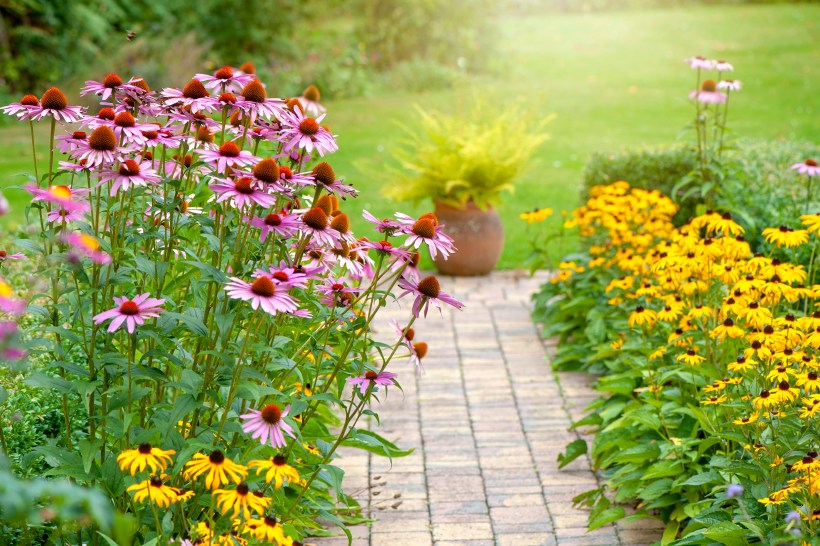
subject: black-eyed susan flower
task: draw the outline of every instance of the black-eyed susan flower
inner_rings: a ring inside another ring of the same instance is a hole
[[[724,395],[718,395],[720,396],[714,395],[716,396],[710,396],[700,402],[703,406],[709,405],[718,405],[726,402],[728,396]]]
[[[795,371],[781,364],[770,371],[767,375],[767,379],[774,382],[789,381],[791,377],[795,375]]]
[[[248,519],[252,512],[258,514],[263,514],[266,510],[271,500],[259,492],[251,492],[247,483],[241,482],[235,488],[230,490],[224,489],[218,489],[213,492],[217,500],[217,505],[223,513],[231,512],[231,517],[238,517],[241,513],[243,518]]]
[[[148,443],[142,443],[137,448],[124,451],[117,456],[117,461],[122,471],[129,471],[132,476],[137,472],[150,468],[151,473],[155,473],[159,471],[164,471],[172,461],[170,456],[176,453],[174,450],[162,450],[152,446]]]
[[[727,364],[727,369],[732,372],[740,373],[744,373],[754,368],[757,363],[756,361],[741,354],[734,362]]]
[[[219,450],[214,450],[208,456],[198,453],[193,456],[192,460],[185,464],[184,476],[194,480],[206,473],[205,484],[208,489],[214,490],[229,482],[239,483],[246,477],[247,473],[246,467],[238,464],[225,457],[224,453]]]
[[[779,228],[767,228],[763,230],[762,234],[767,241],[779,247],[792,248],[807,242],[809,233],[805,230],[796,230],[782,224]]]
[[[777,398],[780,403],[793,401],[797,399],[800,393],[799,389],[792,387],[788,381],[783,380],[778,383],[776,390],[772,391],[772,395]]]
[[[699,366],[705,359],[705,358],[697,354],[694,348],[690,348],[684,353],[679,355],[676,359],[678,361],[682,361],[688,365],[694,367]]]
[[[749,425],[754,423],[758,420],[759,416],[759,412],[753,412],[748,415],[733,420],[733,424],[743,426]]]
[[[162,507],[168,507],[172,504],[177,502],[178,498],[174,489],[164,484],[162,479],[158,476],[154,476],[149,479],[137,483],[127,488],[127,492],[135,491],[134,500],[141,503],[147,501],[153,502]]]
[[[638,305],[633,313],[628,318],[628,323],[630,327],[641,326],[645,324],[649,327],[652,327],[657,320],[657,313],[650,309],[645,308],[642,306]]]
[[[757,397],[753,398],[753,404],[756,409],[768,408],[779,404],[778,398],[772,395],[768,389],[762,389]]]
[[[806,419],[814,417],[820,414],[820,399],[813,398],[805,399],[804,397],[804,407],[800,409],[799,416],[802,419]]]
[[[529,223],[542,222],[553,214],[553,210],[550,208],[539,209],[537,208],[530,212],[522,213],[519,216],[520,219],[525,220]]]
[[[244,522],[245,527],[249,529],[250,533],[258,540],[268,543],[276,544],[280,545],[289,544],[289,539],[285,534],[282,526],[273,515],[268,515],[261,519],[255,518],[250,519]]]
[[[267,471],[265,477],[267,483],[274,482],[275,489],[280,489],[284,484],[299,483],[300,479],[298,472],[291,466],[287,464],[287,460],[284,455],[279,454],[267,460],[251,460],[248,464],[248,468],[256,468],[257,475],[261,474],[263,471]]]
[[[722,339],[726,337],[734,339],[740,338],[744,336],[744,331],[734,323],[732,319],[727,317],[722,323],[710,331],[711,336],[717,339]]]
[[[721,233],[732,237],[745,232],[744,228],[737,224],[733,219],[731,213],[726,212],[721,215],[714,214],[708,217],[706,223],[706,228],[709,233]]]

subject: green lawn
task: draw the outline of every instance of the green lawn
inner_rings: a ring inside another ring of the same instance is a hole
[[[577,191],[584,163],[593,151],[671,143],[690,120],[692,112],[687,96],[694,84],[694,74],[682,60],[696,54],[729,60],[736,68],[732,77],[743,81],[744,89],[732,99],[731,125],[737,135],[760,138],[820,140],[820,100],[816,99],[820,82],[820,49],[816,46],[820,28],[820,5],[800,5],[703,7],[696,9],[565,15],[549,14],[515,17],[499,15],[500,57],[507,66],[500,74],[473,77],[457,89],[426,94],[391,93],[330,103],[326,121],[339,136],[340,151],[329,159],[337,172],[361,190],[362,196],[347,206],[354,217],[362,207],[382,217],[397,209],[414,214],[431,208],[385,201],[378,189],[393,182],[384,170],[401,135],[397,122],[412,123],[415,104],[445,110],[461,108],[473,94],[489,95],[502,109],[508,100],[524,100],[536,116],[558,115],[549,127],[551,139],[541,146],[533,164],[520,179],[515,194],[506,197],[500,210],[508,233],[501,267],[519,267],[529,252],[525,224],[518,219],[519,213],[537,206],[570,209],[577,205]],[[21,182],[14,174],[28,169],[27,127],[0,129],[0,188]],[[10,190],[6,194],[19,209],[24,197]],[[20,220],[19,213],[5,224]],[[353,227],[365,228],[362,221]]]

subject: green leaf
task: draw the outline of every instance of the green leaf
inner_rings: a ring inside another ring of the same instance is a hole
[[[661,545],[666,546],[674,542],[677,536],[680,526],[680,521],[670,521],[667,525],[663,533],[661,540]]]
[[[348,436],[341,444],[346,446],[358,448],[379,455],[385,456],[389,458],[406,456],[412,453],[414,449],[403,450],[399,448],[394,444],[372,431],[353,428]]]
[[[624,450],[619,453],[613,458],[613,462],[620,463],[632,462],[641,463],[649,460],[656,459],[660,456],[660,450],[656,444],[652,443],[640,444]]]
[[[711,526],[703,533],[706,537],[726,546],[743,546],[749,543],[745,539],[746,532],[742,527],[730,522],[722,522]]]
[[[698,486],[707,484],[718,483],[721,481],[720,475],[716,472],[710,470],[710,471],[698,474],[689,478],[680,485],[685,486]]]
[[[588,452],[587,442],[582,439],[578,439],[568,444],[564,453],[558,455],[557,459],[559,463],[559,469],[563,468],[574,460]]]
[[[588,523],[588,530],[592,531],[622,518],[626,515],[624,507],[616,506],[607,508],[596,514],[591,514]]]

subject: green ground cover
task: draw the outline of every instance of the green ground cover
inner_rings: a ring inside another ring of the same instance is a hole
[[[363,196],[346,206],[355,218],[362,207],[381,217],[397,209],[413,214],[431,207],[391,203],[382,197],[378,189],[392,180],[386,169],[391,163],[391,154],[401,137],[400,123],[413,124],[415,105],[447,110],[462,108],[473,94],[489,95],[501,109],[510,101],[523,100],[535,116],[558,115],[548,128],[552,138],[541,146],[530,169],[521,177],[515,194],[506,197],[500,209],[507,231],[507,242],[500,267],[520,267],[529,252],[527,226],[517,218],[519,213],[534,208],[570,209],[577,204],[581,170],[592,151],[672,143],[690,120],[692,113],[687,95],[694,84],[694,75],[681,60],[695,54],[732,61],[744,88],[732,103],[731,125],[738,135],[757,138],[820,141],[820,102],[816,99],[820,78],[820,50],[815,46],[820,27],[820,5],[784,5],[768,6],[712,6],[674,10],[587,14],[508,16],[499,13],[500,48],[499,69],[492,74],[471,77],[454,89],[432,93],[387,92],[374,96],[330,102],[326,121],[339,136],[340,152],[329,159],[336,171],[361,190]],[[0,189],[23,182],[18,173],[31,169],[27,126],[0,128]],[[10,189],[6,194],[17,211],[0,221],[0,232],[21,221],[26,195]],[[354,222],[354,227],[364,228],[363,222]]]

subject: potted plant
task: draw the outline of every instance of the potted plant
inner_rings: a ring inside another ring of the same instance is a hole
[[[440,273],[461,276],[486,274],[493,270],[502,252],[504,241],[503,227],[495,206],[499,203],[502,191],[513,191],[513,183],[536,149],[547,138],[542,129],[548,120],[535,120],[525,114],[521,108],[505,104],[497,105],[478,101],[462,116],[417,109],[420,119],[419,129],[409,130],[401,148],[394,155],[403,169],[395,174],[398,179],[385,188],[385,194],[394,199],[416,201],[432,199],[438,223],[445,225],[458,251],[446,260],[439,257],[434,260]]]

